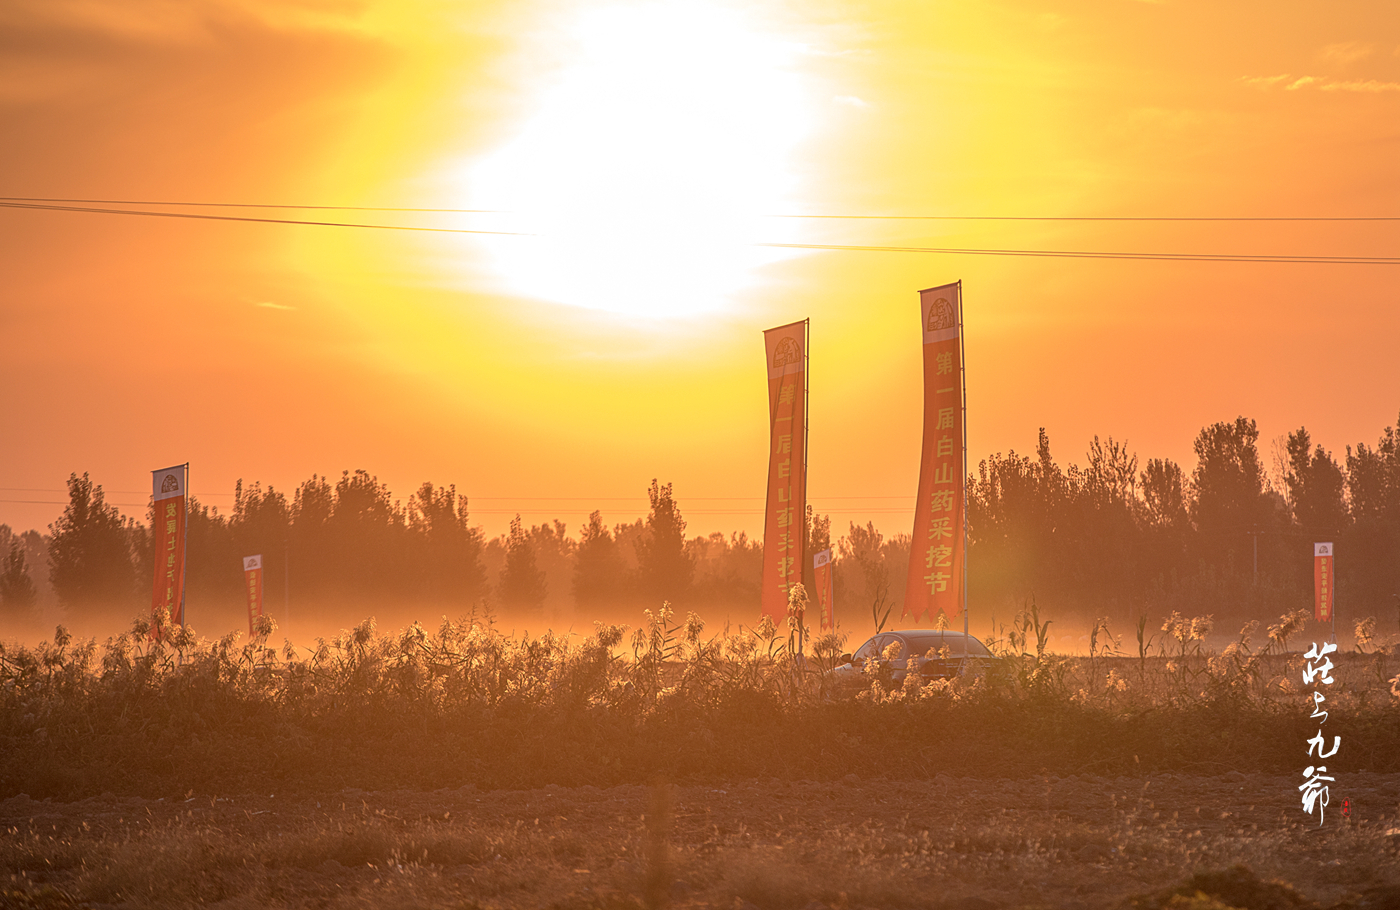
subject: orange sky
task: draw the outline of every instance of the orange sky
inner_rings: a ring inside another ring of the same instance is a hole
[[[812,317],[810,500],[842,529],[851,518],[907,532],[917,477],[921,383],[917,288],[964,281],[971,457],[1031,448],[1044,425],[1062,462],[1081,461],[1091,434],[1126,438],[1138,455],[1191,462],[1190,442],[1202,424],[1243,414],[1258,419],[1262,444],[1303,424],[1329,449],[1374,439],[1400,412],[1400,267],[1119,261],[852,252],[779,253],[753,242],[1396,256],[1400,224],[1190,224],[802,221],[771,214],[1032,215],[1400,215],[1400,15],[1391,3],[1021,2],[978,3],[509,3],[10,0],[0,8],[0,196],[509,209],[502,215],[355,214],[355,220],[531,233],[493,237],[0,210],[0,521],[22,530],[54,521],[68,472],[85,472],[142,516],[150,469],[189,459],[195,493],[226,507],[237,477],[289,488],[312,474],[365,467],[405,498],[422,480],[457,484],[492,535],[518,510],[533,523],[601,508],[613,522],[641,515],[650,478],[672,481],[692,532],[761,528],[767,428],[761,329]]]

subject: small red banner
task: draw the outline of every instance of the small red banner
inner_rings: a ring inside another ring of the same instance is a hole
[[[256,633],[255,626],[256,619],[263,615],[263,577],[262,558],[260,554],[243,558],[243,562],[245,574],[245,586],[248,602],[249,634],[251,638]]]
[[[164,610],[168,610],[171,624],[183,625],[186,527],[187,512],[186,503],[188,464],[153,471],[153,488],[154,510],[152,529],[154,568],[152,609],[153,619]]]
[[[1314,543],[1315,613],[1315,619],[1320,622],[1333,620],[1335,584],[1335,577],[1333,543]]]
[[[964,417],[960,282],[920,291],[921,319],[924,359],[924,398],[923,443],[909,572],[902,615],[918,620],[926,613],[931,621],[941,609],[950,619],[960,614],[963,604],[964,519],[965,513]]]
[[[761,589],[762,612],[780,626],[787,617],[789,588],[802,580],[805,516],[806,372],[808,324],[806,320],[764,331],[770,418],[770,461],[768,475]]]

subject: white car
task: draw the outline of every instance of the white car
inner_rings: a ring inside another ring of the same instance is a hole
[[[893,681],[901,681],[911,668],[927,679],[944,679],[977,669],[986,670],[996,659],[985,645],[974,637],[959,631],[943,630],[903,630],[894,632],[884,632],[872,637],[852,654],[843,654],[832,673],[836,678],[857,679],[865,674],[867,662],[874,660],[889,669]]]

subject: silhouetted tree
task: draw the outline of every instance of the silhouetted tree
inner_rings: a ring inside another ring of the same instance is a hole
[[[723,533],[715,532],[706,537],[697,537],[686,541],[686,551],[695,567],[692,596],[699,608],[725,607],[746,618],[756,615],[760,601],[760,585],[762,569],[762,541],[750,541],[744,532],[736,532],[726,537]]]
[[[262,554],[265,591],[265,609],[272,610],[274,603],[280,603],[287,586],[288,558],[290,554],[292,512],[285,496],[269,485],[264,492],[260,483],[255,482],[245,487],[241,479],[235,485],[234,505],[227,521],[237,558]]]
[[[576,542],[567,536],[565,523],[557,520],[552,522],[530,527],[527,534],[536,565],[545,580],[545,619],[551,623],[564,624],[573,611],[573,603],[567,592],[574,573]]]
[[[326,478],[313,474],[311,478],[301,484],[294,493],[291,514],[289,563],[287,567],[291,600],[296,601],[324,596],[333,578],[333,558],[334,548],[330,532],[330,522],[335,503],[334,491]]]
[[[678,602],[688,593],[693,579],[694,565],[684,548],[686,524],[673,497],[671,483],[661,486],[654,478],[648,491],[650,511],[646,520],[647,535],[636,544],[639,570],[638,587],[642,596],[657,607],[663,601]]]
[[[1168,459],[1150,459],[1142,472],[1141,485],[1146,516],[1149,526],[1185,531],[1189,523],[1187,487],[1184,473],[1180,466]]]
[[[586,612],[595,612],[601,609],[620,606],[627,595],[628,584],[627,571],[621,550],[598,511],[590,513],[588,522],[582,529],[577,547],[572,584],[572,590],[577,608]]]
[[[977,477],[970,478],[967,511],[969,541],[968,570],[969,595],[996,601],[1016,602],[1049,588],[1059,588],[1067,572],[1066,538],[1059,531],[1069,512],[1071,482],[1052,458],[1047,433],[1043,427],[1038,432],[1036,459],[1000,452],[979,463]]]
[[[1104,443],[1095,434],[1086,453],[1086,465],[1082,470],[1072,465],[1066,476],[1064,513],[1055,530],[1057,559],[1062,562],[1061,584],[1098,603],[1099,612],[1114,613],[1127,604],[1140,580],[1140,570],[1144,557],[1140,530],[1143,508],[1138,489],[1137,456],[1111,437]]]
[[[1145,586],[1155,584],[1159,590],[1165,589],[1169,581],[1188,569],[1187,550],[1194,534],[1189,515],[1188,483],[1181,467],[1169,459],[1150,459],[1141,475],[1142,504],[1141,509],[1142,562],[1139,595]]]
[[[852,522],[847,535],[838,542],[839,557],[833,578],[834,596],[841,608],[861,624],[874,606],[882,612],[893,604],[891,580],[896,573],[887,563],[884,537],[871,521],[864,528]],[[892,615],[898,617],[898,610],[894,610]]]
[[[188,499],[186,585],[187,618],[193,623],[197,617],[200,625],[206,625],[210,608],[220,604],[238,603],[243,596],[242,553],[239,553],[227,520],[215,507],[205,505],[192,495]]]
[[[23,543],[18,535],[12,535],[9,528],[1,526],[5,532],[4,536],[9,538],[9,545],[0,562],[0,604],[9,618],[30,618],[37,599],[37,593],[27,568]]]
[[[1192,506],[1192,516],[1200,537],[1201,555],[1208,563],[1245,566],[1251,531],[1264,531],[1271,526],[1271,506],[1265,495],[1264,476],[1257,449],[1258,431],[1254,420],[1240,417],[1233,422],[1219,422],[1203,428],[1193,444],[1198,461],[1192,477],[1195,496]]]
[[[829,514],[824,516],[815,512],[810,502],[806,507],[804,523],[804,564],[802,568],[802,580],[806,591],[816,591],[814,561],[815,554],[831,547],[830,530],[831,522]]]
[[[387,486],[379,483],[376,477],[361,469],[354,472],[345,471],[335,490],[335,502],[326,528],[333,549],[330,555],[333,572],[344,595],[404,596],[407,581],[403,548],[406,524],[404,510],[393,500]]]
[[[458,497],[454,486],[435,489],[431,483],[425,482],[411,499],[408,507],[409,525],[417,555],[418,574],[422,590],[438,602],[465,606],[476,603],[487,594],[486,572],[481,560],[484,543],[481,530],[470,526],[468,518],[468,498],[464,495]]]
[[[72,474],[68,481],[70,501],[57,521],[50,525],[50,578],[59,600],[66,606],[82,609],[103,605],[130,607],[136,601],[135,580],[127,531],[117,509],[106,505],[101,486],[92,484],[85,472],[82,477]]]
[[[546,576],[537,566],[533,547],[518,515],[512,519],[506,543],[506,560],[499,587],[502,604],[511,609],[536,609],[541,606],[547,593]]]
[[[1288,458],[1284,476],[1284,481],[1291,510],[1305,536],[1321,539],[1338,535],[1348,523],[1344,496],[1345,479],[1342,471],[1331,455],[1320,447],[1313,447],[1307,429],[1300,428],[1287,436],[1286,450]],[[1310,547],[1307,556],[1311,559]]]
[[[1346,459],[1346,485],[1353,525],[1337,544],[1338,596],[1339,609],[1357,610],[1357,615],[1383,615],[1400,608],[1400,521],[1400,423],[1384,430],[1376,446],[1357,445],[1354,453],[1348,445]]]

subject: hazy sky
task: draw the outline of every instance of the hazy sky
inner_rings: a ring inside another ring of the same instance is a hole
[[[200,2],[196,0],[9,0],[0,7],[0,196],[483,209],[479,214],[244,210],[242,214],[500,231],[509,235],[459,235],[0,209],[0,522],[42,529],[59,514],[68,473],[85,471],[141,517],[151,469],[190,460],[194,493],[225,508],[237,477],[290,488],[310,475],[365,467],[404,498],[422,481],[457,484],[490,534],[518,510],[532,523],[601,508],[610,522],[638,517],[650,478],[672,481],[692,532],[761,530],[767,435],[762,328],[811,317],[810,500],[842,529],[851,518],[907,532],[917,479],[921,386],[918,288],[963,280],[971,457],[1032,448],[1045,425],[1059,460],[1080,462],[1092,434],[1125,439],[1141,458],[1168,456],[1191,468],[1190,442],[1201,425],[1246,414],[1259,420],[1262,444],[1302,424],[1329,450],[1375,437],[1400,414],[1400,266],[1160,262],[771,249],[764,242],[1030,249],[1396,256],[1400,224],[875,221],[778,218],[779,214],[1400,216],[1400,14],[1392,2],[712,2]]]

